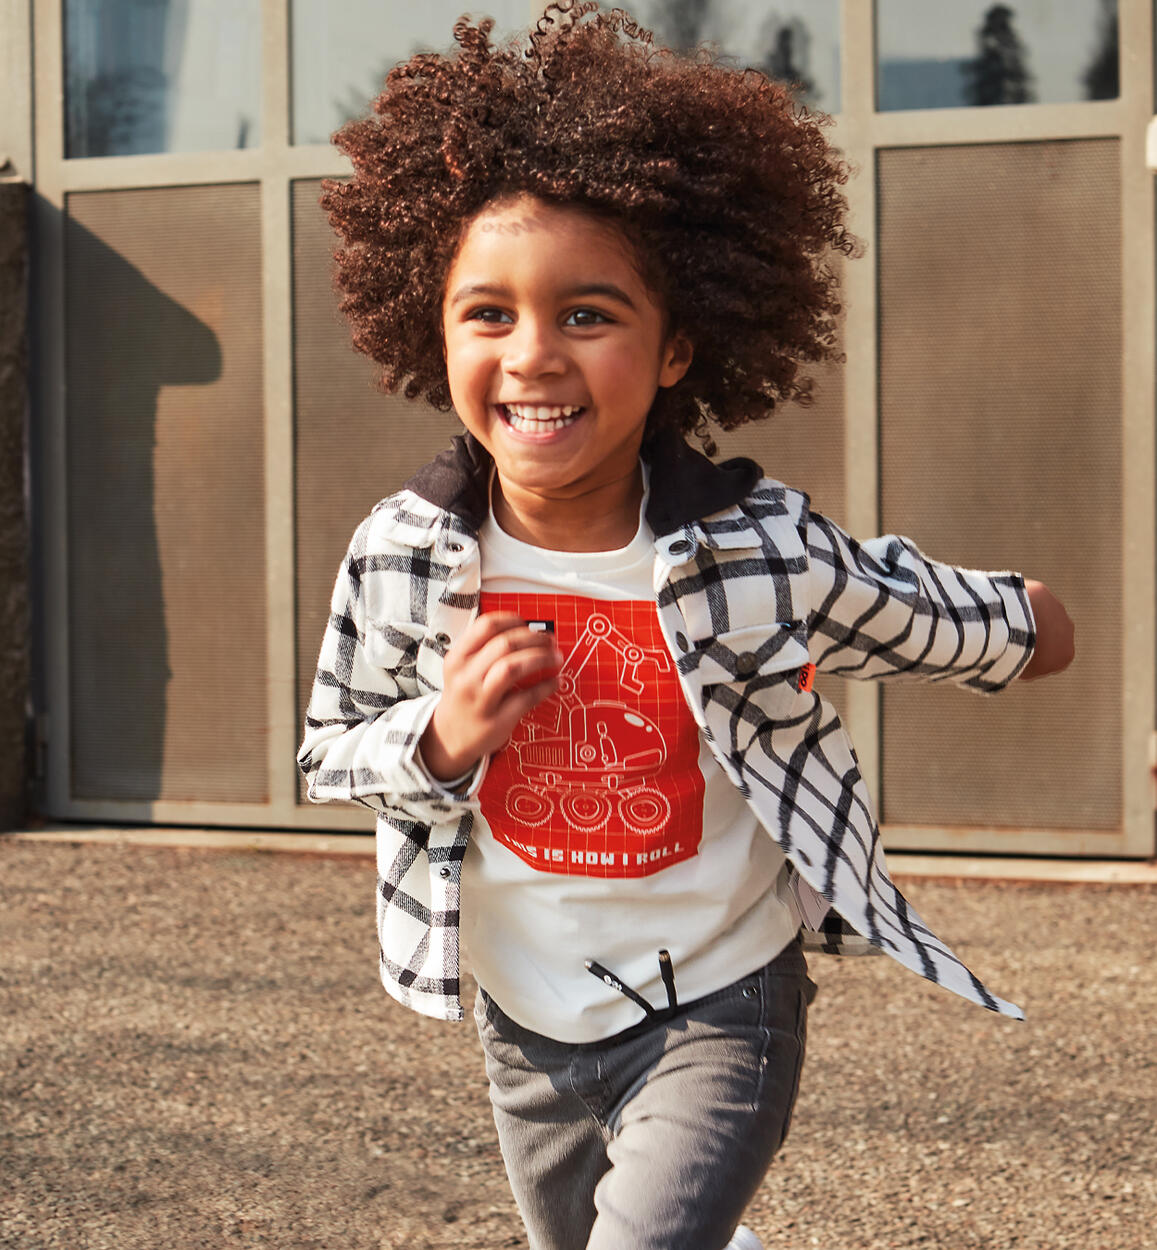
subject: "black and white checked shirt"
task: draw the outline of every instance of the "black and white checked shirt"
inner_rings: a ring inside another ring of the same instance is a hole
[[[962,570],[929,560],[908,540],[890,535],[860,544],[809,507],[806,495],[765,478],[748,459],[715,465],[678,439],[647,448],[657,610],[689,707],[719,762],[801,877],[833,905],[821,934],[805,934],[805,944],[834,954],[880,949],[910,969],[991,1010],[1020,1018],[1020,1009],[994,996],[927,927],[888,877],[877,824],[852,746],[834,710],[817,692],[799,689],[803,665],[851,678],[947,680],[984,693],[1001,690],[1021,671],[1033,652],[1034,626],[1020,575]],[[313,801],[357,801],[377,811],[378,924],[382,981],[393,997],[427,1015],[461,1020],[458,936],[460,872],[476,812],[485,761],[464,791],[452,793],[431,780],[417,758],[417,744],[440,697],[443,655],[479,611],[481,577],[477,532],[488,507],[489,457],[467,434],[372,512],[357,530],[338,576],[299,755]]]

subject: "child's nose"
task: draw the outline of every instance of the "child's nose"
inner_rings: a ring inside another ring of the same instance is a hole
[[[507,339],[503,365],[508,373],[522,377],[559,373],[565,370],[565,356],[553,325],[545,325],[532,318],[523,317]]]

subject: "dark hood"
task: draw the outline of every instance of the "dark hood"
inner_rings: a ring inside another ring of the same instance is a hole
[[[672,533],[686,524],[733,506],[748,494],[763,474],[760,465],[747,458],[732,458],[717,465],[674,434],[661,434],[649,439],[641,454],[650,471],[650,487],[646,518],[656,536]],[[488,486],[493,459],[473,436],[468,433],[453,438],[452,445],[417,472],[404,486],[422,498],[458,516],[475,532],[482,526],[489,509]]]

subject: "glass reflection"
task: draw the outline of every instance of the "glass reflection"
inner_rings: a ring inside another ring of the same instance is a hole
[[[418,51],[447,51],[453,44],[451,29],[466,7],[461,0],[434,0],[417,6],[409,0],[344,0],[338,5],[329,0],[293,0],[291,11],[293,144],[328,143],[334,130],[348,120],[367,115],[370,101],[380,93],[386,74],[396,64]],[[531,12],[526,0],[490,0],[471,17],[492,16],[497,22],[491,37],[497,41],[528,26]]]
[[[840,107],[839,0],[787,0],[773,4],[741,0],[643,0],[628,7],[655,32],[658,41],[678,49],[690,49],[705,41],[714,45],[739,64],[760,69],[770,77],[793,86],[800,101],[834,114]]]
[[[989,0],[958,0],[953,4],[930,4],[925,0],[877,0],[878,107],[880,111],[1060,102],[1114,98],[1119,94],[1117,0],[1071,0],[1063,6],[1051,0],[1017,0],[1013,3],[993,3]]]
[[[65,0],[66,155],[71,158],[254,147],[260,142],[261,49],[260,0]]]

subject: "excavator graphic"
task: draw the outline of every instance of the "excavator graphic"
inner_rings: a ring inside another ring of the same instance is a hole
[[[526,783],[512,786],[506,796],[507,814],[524,826],[535,827],[547,822],[557,810],[572,829],[594,833],[615,821],[636,834],[655,834],[667,824],[672,810],[667,797],[647,780],[667,758],[667,746],[657,726],[625,703],[606,700],[583,703],[577,693],[578,677],[600,644],[611,647],[620,658],[619,685],[636,696],[644,687],[638,673],[643,664],[654,665],[657,672],[669,672],[671,661],[665,650],[646,651],[622,634],[608,617],[597,612],[588,617],[583,633],[563,663],[559,692],[523,721],[509,748],[518,754],[518,771]]]

